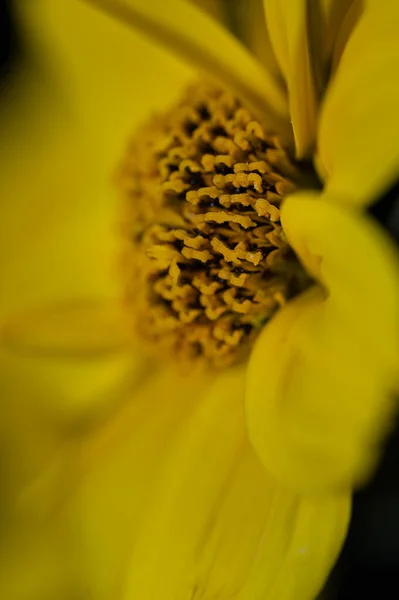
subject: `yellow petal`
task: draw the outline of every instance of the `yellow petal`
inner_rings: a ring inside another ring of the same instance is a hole
[[[303,0],[264,0],[265,11],[268,29],[273,49],[288,89],[290,116],[294,133],[296,152],[297,159],[302,159],[311,154],[316,138],[317,96],[315,85],[307,20],[307,3]]]
[[[30,599],[35,600],[70,599],[84,596],[71,563],[70,547],[71,537],[78,545],[80,538],[70,531],[60,508],[76,482],[76,457],[80,455],[80,443],[84,434],[92,430],[94,424],[110,418],[116,407],[131,400],[131,390],[138,386],[137,374],[130,372],[130,387],[123,388],[114,384],[107,408],[102,406],[105,394],[111,392],[109,387],[121,366],[121,355],[118,364],[103,360],[92,361],[91,386],[87,364],[64,364],[64,372],[58,371],[59,364],[44,364],[31,358],[26,365],[16,364],[0,356],[1,406],[1,439],[3,455],[2,465],[1,530],[3,546],[0,555],[0,596],[12,600]],[[93,395],[92,405],[88,406],[86,395]]]
[[[219,83],[233,89],[254,112],[282,134],[290,132],[286,126],[287,109],[284,96],[270,75],[242,45],[218,23],[205,13],[190,3],[180,0],[170,0],[166,3],[161,0],[153,0],[149,3],[138,0],[86,0],[102,11],[106,11],[118,20],[131,27],[140,29],[156,41],[165,45],[168,50],[173,51]]]
[[[315,76],[323,76],[318,82],[319,86],[318,90],[323,90],[336,67],[343,49],[349,36],[350,36],[362,12],[364,3],[363,0],[319,0],[316,2],[309,3],[309,15],[311,40],[312,56],[315,66]]]
[[[379,229],[364,217],[339,209],[332,199],[303,194],[287,199],[282,211],[282,220],[288,240],[308,269],[324,287],[317,286],[290,303],[264,328],[249,364],[246,405],[250,438],[263,463],[270,471],[290,485],[303,490],[352,486],[368,475],[378,457],[381,443],[390,427],[395,409],[394,395],[398,388],[399,356],[399,283],[398,258]]]
[[[263,469],[247,440],[242,408],[244,374],[241,370],[223,373],[215,382],[188,377],[178,377],[170,371],[160,372],[135,395],[128,410],[102,431],[81,453],[82,484],[68,501],[68,524],[79,543],[73,550],[85,589],[96,600],[112,600],[115,596],[153,600],[170,600],[197,595],[244,600],[282,598],[286,600],[310,600],[315,597],[330,570],[345,534],[348,519],[349,499],[344,495],[297,496],[284,489]]]
[[[118,209],[111,179],[127,138],[136,125],[155,108],[164,108],[193,75],[190,71],[108,17],[77,1],[61,0],[57,2],[39,0],[33,3],[18,2],[19,14],[30,52],[39,50],[36,70],[22,89],[8,90],[2,109],[1,148],[3,156],[3,175],[0,182],[1,215],[0,222],[0,317],[53,299],[103,295],[107,297],[120,294],[118,275],[115,267],[119,250],[117,231]],[[146,55],[151,64],[151,70],[137,57]]]
[[[24,34],[34,50],[63,90],[69,102],[81,117],[81,135],[88,131],[92,139],[91,146],[92,157],[103,159],[104,173],[98,173],[103,180],[110,178],[129,138],[135,127],[155,111],[164,109],[177,98],[180,92],[196,74],[186,65],[144,38],[140,33],[130,30],[105,14],[92,8],[80,0],[37,0],[30,2],[19,0],[17,6]]]
[[[137,343],[133,343],[125,322],[115,308],[95,302],[82,305],[65,303],[49,307],[46,312],[26,313],[23,320],[8,323],[1,334],[0,347],[0,373],[2,380],[2,407],[15,406],[16,414],[31,415],[30,422],[33,435],[35,426],[39,432],[43,422],[61,423],[63,427],[75,424],[79,428],[88,421],[101,419],[116,407],[141,381],[156,364],[150,361]]]
[[[325,34],[327,42],[326,44],[327,52],[325,57],[326,63],[326,67],[330,69],[330,78],[334,75],[341,58],[343,52],[349,39],[363,14],[365,7],[363,0],[323,0],[324,13],[326,14],[326,23],[330,24],[326,29]]]
[[[245,4],[242,2],[242,18],[245,24],[245,40],[248,46],[263,64],[267,65],[268,70],[273,76],[277,84],[284,89],[285,86],[282,75],[273,50],[268,29],[267,31],[263,0],[246,0]]]
[[[397,178],[399,166],[399,123],[396,116],[399,99],[399,81],[395,75],[399,66],[399,46],[397,42],[397,32],[399,25],[399,4],[394,0],[387,0],[382,3],[372,1],[368,2],[343,51],[334,79],[329,88],[320,121],[317,164],[320,172],[326,182],[328,192],[354,206],[367,206],[378,198]]]
[[[20,88],[8,91],[13,103],[8,108],[9,121],[2,131],[0,146],[3,157],[3,175],[0,182],[1,215],[0,222],[0,323],[4,323],[5,316],[50,299],[79,295],[112,297],[119,292],[115,266],[119,240],[115,234],[116,210],[105,173],[99,175],[97,163],[90,152],[89,142],[73,115],[65,106],[63,97],[50,82],[42,82],[43,74],[35,71]]]
[[[70,299],[33,307],[7,317],[0,327],[0,368],[18,383],[18,372],[22,378],[21,388],[15,386],[8,396],[21,397],[37,394],[41,399],[33,404],[39,407],[38,411],[53,419],[87,418],[93,414],[98,416],[113,405],[116,397],[124,395],[136,385],[147,371],[148,362],[144,352],[137,345],[127,311],[117,299],[95,298]]]
[[[325,89],[333,56],[337,55],[336,40],[339,35],[341,42],[352,21],[346,18],[355,0],[317,0],[310,2],[303,0],[264,0],[267,27],[272,47],[288,89],[290,116],[294,132],[297,158],[302,159],[311,156],[316,144],[319,103]],[[346,29],[342,32],[345,19],[347,19]]]
[[[207,12],[214,18],[218,20],[223,24],[226,20],[226,5],[220,0],[185,0],[189,1],[198,6],[203,10]]]
[[[9,349],[26,354],[45,354],[53,356],[73,357],[98,356],[125,350],[132,342],[133,335],[129,328],[127,316],[117,300],[97,298],[82,298],[71,300],[65,300],[27,310],[8,318],[0,327],[0,342]]]
[[[45,527],[36,525],[27,534],[26,523],[11,536],[2,532],[4,546],[0,554],[0,591],[1,597],[11,600],[27,599],[32,600],[50,600],[56,598],[60,600],[69,600],[76,596],[76,587],[71,581],[71,577],[66,560],[66,553],[60,541],[60,534],[47,525]]]

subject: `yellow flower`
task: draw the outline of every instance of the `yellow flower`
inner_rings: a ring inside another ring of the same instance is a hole
[[[82,2],[41,0],[20,13],[27,37],[57,85],[27,78],[18,85],[32,101],[14,110],[9,135],[4,136],[11,161],[1,198],[8,199],[2,234],[9,260],[2,259],[4,343],[29,355],[17,361],[3,351],[2,370],[24,374],[30,388],[10,376],[9,393],[28,416],[26,424],[8,407],[18,504],[14,512],[18,531],[2,583],[3,597],[68,597],[167,599],[185,598],[314,599],[328,574],[347,530],[350,490],[369,470],[393,410],[391,397],[399,364],[398,334],[399,300],[397,257],[388,240],[364,211],[394,183],[399,160],[398,125],[393,118],[399,90],[394,76],[399,51],[396,41],[399,12],[394,1],[378,2],[266,0],[262,55],[272,57],[261,63],[206,15],[183,0],[95,0],[100,11]],[[151,110],[167,108],[194,73],[129,28],[133,24],[236,93],[260,121],[268,123],[294,151],[297,159],[313,158],[324,186],[322,192],[302,192],[284,200],[282,222],[287,239],[317,284],[282,308],[263,328],[246,366],[184,378],[169,365],[150,360],[131,341],[112,299],[120,294],[117,278],[109,274],[108,265],[118,246],[112,228],[115,210],[106,181],[133,126]],[[44,311],[22,312],[45,299],[65,300]],[[89,300],[102,294],[109,301]],[[24,571],[24,582],[14,574]]]

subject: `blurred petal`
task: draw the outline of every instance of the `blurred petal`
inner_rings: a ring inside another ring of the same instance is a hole
[[[40,410],[47,409],[47,417],[68,418],[85,415],[89,412],[100,414],[104,409],[114,405],[117,398],[133,388],[147,372],[148,364],[145,354],[137,346],[128,316],[116,300],[86,298],[60,301],[30,309],[8,318],[0,329],[0,361],[18,378],[18,371],[25,379],[21,390],[8,391],[9,396],[24,395],[24,387],[31,392],[32,386],[40,390]]]
[[[10,92],[7,127],[3,128],[0,142],[3,158],[3,174],[0,184],[1,214],[0,225],[0,323],[4,323],[5,315],[14,314],[32,305],[56,298],[70,298],[78,295],[114,297],[119,293],[115,265],[119,241],[115,233],[116,207],[104,178],[98,177],[98,165],[89,151],[90,140],[66,106],[62,94],[48,81],[41,81],[42,73],[34,72],[23,86]]]
[[[41,439],[43,422],[86,418],[88,412],[101,413],[114,405],[116,392],[120,395],[137,381],[146,367],[142,352],[127,344],[129,334],[121,316],[111,300],[122,295],[116,265],[119,252],[119,240],[115,230],[117,215],[111,189],[98,174],[98,164],[91,152],[90,138],[68,107],[62,92],[47,73],[37,67],[21,74],[18,84],[6,90],[0,113],[2,122],[0,143],[3,159],[3,173],[0,183],[1,216],[0,223],[0,324],[2,339],[0,346],[1,395],[3,411],[13,403],[18,408],[9,428],[21,429],[21,415],[31,414],[32,435],[21,436],[22,449],[29,438]],[[91,300],[79,306],[74,299],[82,297]],[[28,472],[32,472],[26,456],[21,460]],[[47,313],[35,307],[47,307]],[[34,426],[39,434],[33,435]]]
[[[323,7],[325,15],[325,21],[328,25],[325,30],[326,48],[326,65],[330,70],[331,77],[335,72],[347,43],[364,12],[365,4],[365,0],[323,0]]]
[[[254,112],[282,134],[286,128],[287,107],[284,96],[270,75],[242,45],[218,23],[205,13],[193,5],[183,0],[170,0],[166,3],[161,0],[153,0],[149,3],[138,0],[85,0],[102,11],[108,12],[121,22],[131,27],[141,30],[151,37],[155,42],[164,44],[168,50],[173,51],[209,76],[213,77],[219,85],[225,85],[237,93]]]
[[[246,40],[247,44],[251,50],[263,64],[267,65],[268,70],[273,76],[279,86],[286,92],[284,81],[272,47],[269,33],[267,29],[263,0],[246,0],[241,4],[243,16],[245,20]]]
[[[170,371],[160,372],[135,395],[128,410],[103,430],[82,453],[82,485],[69,501],[70,529],[80,541],[75,553],[85,588],[96,600],[111,600],[116,597],[174,600],[181,597],[234,597],[241,600],[260,598],[311,599],[317,594],[335,558],[346,531],[349,507],[348,496],[301,497],[284,490],[263,469],[247,441],[242,411],[244,376],[242,371],[227,371],[214,382],[188,377],[178,377]]]
[[[75,427],[79,430],[90,422],[103,419],[123,402],[148,374],[157,368],[156,363],[149,361],[137,346],[128,351],[82,359],[78,357],[60,360],[60,357],[24,356],[1,353],[0,358],[0,371],[3,379],[2,386],[3,409],[6,405],[15,405],[15,426],[21,427],[19,414],[31,415],[31,427],[35,422],[39,432],[43,423],[56,423],[66,430]]]
[[[223,0],[184,0],[191,2],[210,14],[214,18],[223,23],[225,22],[226,18],[226,6]]]
[[[37,0],[30,2],[19,0],[18,5],[21,22],[30,42],[40,57],[48,63],[52,73],[58,80],[69,100],[81,117],[82,132],[87,129],[94,140],[91,146],[92,156],[103,160],[106,171],[98,175],[105,181],[113,170],[134,128],[156,110],[163,110],[178,97],[181,90],[196,74],[184,64],[141,36],[100,11],[95,10],[80,0]]]
[[[58,531],[47,524],[33,527],[27,535],[25,522],[23,528],[14,530],[12,538],[2,536],[3,546],[0,552],[0,596],[9,600],[55,600],[68,600],[79,597],[76,594],[76,586],[71,578],[66,552],[61,541],[60,528]]]
[[[318,91],[323,92],[326,85],[339,60],[343,47],[356,24],[363,8],[364,0],[320,0],[308,3],[309,17],[309,28],[311,39],[311,54],[314,67],[314,73],[317,78]]]
[[[18,3],[20,18],[29,39],[29,51],[48,50],[46,61],[39,53],[37,68],[18,89],[9,90],[2,107],[1,149],[3,156],[3,176],[0,183],[1,212],[0,227],[1,252],[0,269],[0,321],[4,322],[4,315],[19,313],[28,307],[63,298],[104,296],[108,298],[120,295],[119,278],[116,267],[120,241],[117,232],[118,208],[110,178],[131,130],[155,105],[164,106],[188,80],[191,72],[152,47],[111,19],[78,2],[37,0],[33,3]],[[151,71],[137,56],[146,55],[152,66]],[[170,77],[164,77],[170,65]]]
[[[317,166],[326,183],[328,192],[354,206],[366,206],[375,201],[396,181],[399,170],[399,122],[396,117],[399,100],[399,81],[395,75],[399,67],[399,45],[397,41],[397,33],[399,25],[399,4],[394,0],[387,0],[383,3],[372,0],[365,5],[364,11],[346,44],[333,81],[330,86],[321,115]]]
[[[59,511],[76,480],[76,458],[82,436],[93,429],[93,424],[111,415],[110,409],[99,408],[106,393],[110,393],[110,377],[115,380],[116,371],[121,368],[121,356],[117,364],[98,360],[91,378],[91,388],[86,370],[77,362],[75,372],[64,364],[64,373],[58,371],[59,363],[46,365],[30,358],[26,365],[0,361],[1,409],[1,473],[2,477],[1,522],[2,551],[0,555],[0,596],[11,600],[57,600],[83,597],[77,588],[76,572],[72,569],[71,542],[79,544],[80,536],[71,541],[68,525]],[[112,391],[112,407],[131,400],[131,391],[139,382],[130,374],[130,392],[114,385]],[[91,396],[92,406],[88,406],[87,396]],[[76,401],[73,408],[70,400]],[[92,415],[88,408],[94,408]]]
[[[253,352],[249,366],[246,405],[249,431],[252,442],[266,468],[290,485],[303,490],[342,486],[352,487],[368,475],[378,456],[380,445],[391,425],[396,405],[394,396],[398,389],[399,357],[399,281],[398,258],[382,233],[371,221],[337,208],[332,199],[303,194],[287,199],[282,211],[282,221],[288,240],[307,268],[325,288],[316,287],[290,303],[265,327]]]
[[[45,306],[40,306],[13,316],[0,325],[0,342],[12,350],[24,353],[55,355],[79,357],[102,355],[117,352],[126,349],[132,341],[132,334],[128,329],[128,323],[122,307],[117,300],[111,300],[86,298],[67,301],[62,301]]]

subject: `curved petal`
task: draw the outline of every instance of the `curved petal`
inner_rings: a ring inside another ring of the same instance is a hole
[[[174,600],[181,597],[232,597],[242,600],[282,598],[300,600],[311,600],[317,593],[330,569],[344,537],[348,520],[349,498],[344,495],[319,495],[315,497],[301,497],[284,490],[262,467],[247,441],[242,411],[244,371],[228,371],[214,381],[176,376],[170,370],[159,373],[138,392],[126,413],[105,429],[82,451],[82,480],[80,488],[68,501],[69,529],[79,541],[79,547],[74,549],[86,590],[97,600],[110,600],[116,597]]]
[[[98,166],[90,151],[91,147],[60,90],[39,66],[22,74],[17,84],[7,90],[0,112],[2,123],[0,141],[3,164],[0,188],[0,356],[2,419],[8,406],[16,405],[16,414],[30,415],[28,432],[20,444],[26,447],[31,433],[39,448],[43,422],[84,421],[92,412],[100,414],[112,409],[116,393],[121,395],[140,378],[146,365],[141,352],[132,346],[128,330],[120,312],[110,300],[122,294],[114,265],[118,252],[118,240],[115,232],[116,212],[109,189],[98,176]],[[86,298],[82,305],[71,299]],[[36,310],[36,306],[47,306],[47,311]]]
[[[104,412],[114,409],[115,399],[125,395],[147,375],[150,364],[144,351],[139,347],[127,313],[117,300],[107,300],[103,298],[81,298],[50,303],[26,310],[8,317],[0,327],[0,369],[6,370],[8,379],[14,377],[17,383],[14,391],[8,392],[7,397],[23,397],[26,390],[36,389],[41,399],[33,402],[39,413],[46,413],[45,419],[67,420],[97,418]],[[22,377],[22,390],[18,389],[18,378]]]
[[[1,213],[0,224],[0,360],[2,409],[11,404],[18,406],[21,414],[31,415],[31,429],[41,431],[42,421],[79,419],[92,410],[100,411],[113,404],[115,391],[123,389],[141,374],[143,366],[141,355],[127,344],[128,333],[120,314],[107,299],[117,296],[119,284],[111,266],[117,253],[117,243],[114,231],[114,207],[110,204],[107,189],[96,181],[98,177],[80,130],[57,90],[39,71],[26,73],[19,86],[7,91],[9,104],[2,108],[1,116],[4,120],[0,140],[4,169],[0,184]],[[82,296],[91,300],[83,306],[68,300]],[[50,313],[36,311],[31,307],[42,306],[50,302]],[[51,303],[55,298],[61,299],[60,306]]]
[[[328,192],[354,206],[366,206],[379,198],[397,179],[399,167],[399,123],[396,116],[399,99],[399,82],[395,74],[399,67],[399,45],[397,41],[397,32],[399,25],[399,4],[394,0],[388,0],[382,3],[371,1],[367,2],[363,13],[347,42],[334,78],[329,88],[321,115],[319,134],[317,165],[321,175],[325,180]]]
[[[308,25],[307,3],[303,0],[264,0],[265,11],[270,38],[275,54],[288,89],[290,116],[294,133],[297,159],[302,159],[311,155],[316,137],[317,99],[311,53]]]
[[[42,414],[46,420],[68,421],[85,420],[93,417],[98,418],[105,412],[114,409],[115,399],[124,395],[142,380],[148,371],[148,359],[138,346],[128,320],[117,302],[103,299],[81,299],[54,303],[26,311],[8,318],[0,329],[0,370],[7,374],[7,379],[16,382],[3,398],[24,398],[28,403],[31,395],[40,397],[31,400],[38,414]]]
[[[264,0],[266,21],[272,47],[288,89],[290,115],[294,132],[297,159],[309,158],[314,150],[316,144],[319,103],[325,88],[333,56],[336,52],[335,42],[347,14],[355,0],[316,0],[312,2],[305,0]]]
[[[12,351],[24,354],[44,355],[80,358],[106,355],[126,350],[132,344],[133,334],[129,330],[129,323],[123,307],[119,305],[118,300],[107,300],[103,298],[77,298],[73,300],[65,300],[44,305],[15,314],[0,325],[0,343]]]
[[[284,95],[271,76],[237,40],[207,14],[185,0],[169,0],[167,4],[161,0],[146,2],[139,0],[85,0],[102,11],[107,12],[126,25],[143,31],[158,43],[163,43],[167,49],[173,51],[209,76],[213,77],[220,85],[226,85],[235,91],[252,110],[274,129],[284,135],[289,133],[287,126],[287,108]]]
[[[246,402],[249,435],[266,468],[290,485],[303,490],[352,486],[360,482],[368,475],[378,456],[381,443],[390,427],[396,407],[394,394],[398,391],[399,351],[399,276],[398,258],[383,235],[371,221],[334,206],[333,199],[304,194],[289,198],[282,209],[282,220],[288,240],[308,269],[323,286],[314,288],[288,304],[264,330],[254,351],[249,365]]]

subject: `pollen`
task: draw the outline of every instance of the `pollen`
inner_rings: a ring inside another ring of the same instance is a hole
[[[123,199],[123,233],[125,244],[123,271],[126,283],[126,299],[136,330],[156,353],[172,357],[181,362],[200,361],[217,368],[227,366],[245,359],[262,327],[285,302],[309,286],[310,280],[288,244],[280,222],[280,206],[284,196],[304,185],[304,173],[277,136],[271,134],[234,95],[208,84],[196,84],[189,89],[179,104],[165,114],[154,116],[132,139],[118,171],[117,184]]]

